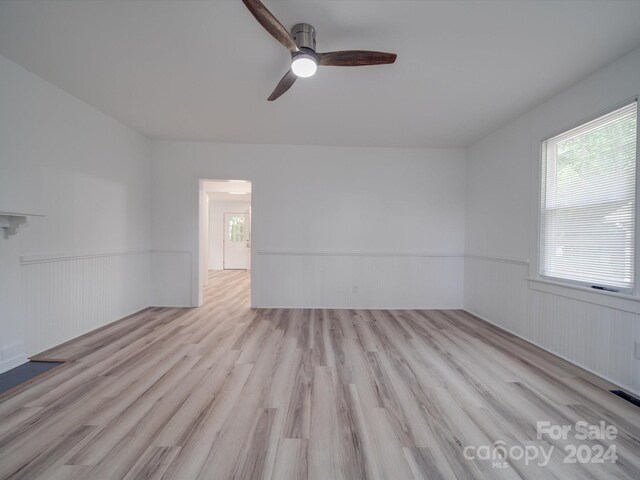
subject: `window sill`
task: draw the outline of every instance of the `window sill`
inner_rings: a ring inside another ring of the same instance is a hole
[[[588,287],[567,284],[550,280],[534,277],[528,277],[529,287],[533,290],[576,300],[597,305],[603,306],[640,315],[640,297],[629,294],[614,292],[595,290]]]

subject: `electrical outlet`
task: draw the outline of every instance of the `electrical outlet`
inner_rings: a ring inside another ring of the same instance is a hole
[[[640,340],[636,340],[635,343],[635,356],[634,354],[635,359],[636,359],[640,360]]]

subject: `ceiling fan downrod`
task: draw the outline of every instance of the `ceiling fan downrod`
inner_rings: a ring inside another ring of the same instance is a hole
[[[295,43],[301,49],[309,49],[315,52],[316,48],[316,33],[314,28],[312,25],[305,23],[298,23],[291,28],[291,33]]]

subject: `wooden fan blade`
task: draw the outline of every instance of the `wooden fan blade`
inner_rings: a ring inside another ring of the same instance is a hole
[[[242,0],[245,5],[256,19],[269,33],[292,53],[298,51],[298,48],[293,38],[287,30],[266,7],[260,0]]]
[[[268,101],[274,101],[287,91],[293,84],[296,81],[297,77],[290,69],[280,81],[270,96],[269,95]]]
[[[325,66],[362,66],[373,65],[390,64],[394,63],[397,57],[396,53],[390,53],[371,51],[354,50],[350,51],[341,51],[322,53],[319,54],[319,64]]]

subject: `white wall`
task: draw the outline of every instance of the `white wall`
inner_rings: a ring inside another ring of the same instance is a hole
[[[208,268],[212,270],[221,270],[224,268],[223,261],[224,245],[223,247],[224,227],[224,213],[249,213],[251,203],[247,202],[218,200],[210,197],[209,206],[209,263]]]
[[[433,308],[464,308],[633,390],[640,391],[640,370],[633,356],[633,341],[640,338],[640,302],[529,281],[532,271],[528,259],[534,257],[539,140],[640,92],[640,49],[576,85],[472,146],[465,166],[465,150],[415,149],[380,149],[216,144],[189,142],[150,141],[0,56],[0,210],[45,213],[8,240],[0,239],[0,371],[8,369],[32,354],[150,305],[196,305],[199,297],[199,179],[247,179],[253,182],[253,305],[257,307]],[[148,287],[150,269],[152,277],[150,303]]]
[[[195,305],[198,301],[198,179],[245,179],[252,182],[252,299],[254,307],[286,307],[457,308],[462,306],[464,231],[465,150],[413,149],[381,149],[221,144],[186,142],[153,141],[152,219],[154,303],[166,304],[168,297],[182,305]]]
[[[33,220],[15,236],[0,242],[0,371],[11,367],[35,353],[150,305],[196,305],[199,297],[199,179],[245,179],[253,182],[253,306],[260,307],[408,308],[458,308],[462,307],[632,390],[640,391],[640,370],[633,356],[633,340],[640,340],[640,301],[528,281],[533,272],[528,259],[534,257],[539,143],[546,136],[640,93],[640,54],[637,50],[483,139],[469,149],[382,149],[222,144],[150,141],[0,56],[0,211],[43,212],[47,217]],[[151,293],[147,287],[151,270]]]
[[[150,143],[147,139],[8,60],[0,56],[0,211],[36,212],[46,214],[44,218],[36,218],[9,239],[0,239],[0,372],[24,361],[26,357],[150,305],[148,292],[150,231]]]
[[[468,151],[465,281],[464,308],[549,350],[635,391],[640,391],[640,361],[633,358],[634,340],[640,340],[640,303],[605,294],[559,287],[527,279],[536,275],[537,225],[539,164],[539,152],[541,140],[640,93],[640,48],[580,82],[475,144]]]

